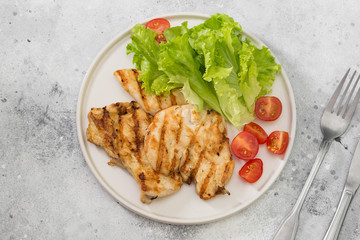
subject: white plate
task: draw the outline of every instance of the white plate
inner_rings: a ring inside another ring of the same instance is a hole
[[[250,184],[241,179],[237,173],[245,162],[234,157],[235,163],[234,173],[226,187],[232,195],[221,195],[206,201],[200,199],[196,193],[194,184],[189,185],[184,184],[179,192],[164,198],[155,200],[149,205],[143,204],[140,200],[140,191],[136,182],[126,170],[108,165],[109,158],[104,150],[87,141],[86,136],[86,129],[88,124],[87,115],[92,107],[103,107],[112,103],[132,101],[132,97],[125,91],[117,81],[113,74],[115,70],[133,67],[132,56],[126,56],[126,46],[130,41],[131,27],[114,38],[98,55],[85,76],[79,96],[77,110],[77,128],[80,145],[84,156],[91,170],[99,182],[115,199],[125,207],[145,217],[162,222],[178,224],[198,224],[218,220],[237,212],[243,209],[260,197],[273,183],[281,172],[288,159],[292,148],[295,135],[296,116],[294,96],[288,79],[283,69],[277,76],[273,88],[273,94],[281,100],[283,105],[283,112],[280,118],[274,122],[260,122],[261,126],[269,133],[275,130],[283,130],[289,132],[290,138],[289,146],[285,155],[280,156],[269,153],[264,145],[260,146],[258,157],[262,159],[264,164],[263,176],[255,184]],[[169,20],[172,26],[180,25],[182,21],[188,21],[190,27],[201,23],[210,16],[188,13],[160,16]],[[228,124],[228,135],[231,141],[239,131],[232,126]],[[243,30],[243,34],[259,46],[264,44],[254,36]]]

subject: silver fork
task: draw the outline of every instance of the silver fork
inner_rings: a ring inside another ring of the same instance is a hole
[[[325,155],[334,139],[344,134],[349,125],[359,101],[360,95],[360,87],[358,90],[356,95],[352,101],[351,100],[352,96],[359,81],[360,77],[359,75],[349,94],[348,91],[356,74],[355,70],[340,99],[339,97],[350,70],[350,68],[346,73],[336,89],[327,106],[325,109],[321,119],[320,127],[323,134],[323,139],[320,146],[320,150],[316,158],[315,162],[309,175],[299,197],[290,213],[283,222],[273,238],[273,240],[291,240],[295,239],[299,221],[299,215],[301,208],[315,176],[322,162]],[[343,105],[346,95],[348,95],[344,104]]]

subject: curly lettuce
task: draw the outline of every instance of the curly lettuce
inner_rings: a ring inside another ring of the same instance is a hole
[[[131,42],[127,47],[127,54],[133,53],[133,63],[142,73],[139,78],[148,94],[168,94],[173,88],[181,88],[186,100],[195,106],[199,112],[204,108],[212,109],[218,112],[228,121],[238,128],[244,123],[250,121],[254,118],[254,104],[258,98],[270,92],[276,75],[281,69],[270,52],[266,47],[258,48],[248,39],[243,39],[241,32],[241,26],[230,17],[224,14],[215,14],[203,23],[188,30],[187,21],[178,26],[166,29],[164,33],[167,43],[157,43],[155,39],[156,33],[142,25],[136,25],[132,31]]]

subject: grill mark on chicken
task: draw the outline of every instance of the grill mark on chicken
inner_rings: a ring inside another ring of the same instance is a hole
[[[202,160],[203,162],[205,152],[207,151],[208,141],[207,141],[204,146],[204,147],[201,151],[199,155],[199,158],[194,169],[192,171],[190,175],[190,179],[193,180],[195,180],[195,176],[196,176],[199,170],[200,165],[201,167]]]
[[[185,172],[188,166],[191,162],[190,156],[187,152],[185,160],[183,164],[180,169],[181,172]],[[191,139],[190,142],[189,146],[192,146],[194,143],[196,139],[196,134],[194,134]],[[191,183],[191,176],[188,181],[185,182],[189,184]],[[189,151],[188,148],[187,151]]]
[[[136,81],[137,85],[137,91],[140,92],[142,97],[146,96],[147,95],[143,94],[144,89],[142,87],[142,83],[138,81]],[[148,106],[147,101],[143,100],[144,105],[147,106]]]
[[[140,145],[141,143],[138,135],[139,129],[139,122],[137,118],[137,111],[135,111],[132,113],[132,117],[134,124],[133,132],[134,134],[134,139],[136,147],[136,152],[135,150],[136,158],[139,162],[141,165],[140,149]],[[134,109],[134,104],[132,104],[132,109]]]
[[[183,106],[176,106],[163,110],[155,115],[153,122],[149,125],[149,133],[145,139],[145,147],[147,156],[152,167],[163,174],[170,176],[180,174],[184,182],[189,184],[194,180],[196,187],[196,191],[200,198],[206,200],[214,197],[218,194],[230,193],[224,187],[231,177],[234,168],[234,164],[230,150],[229,140],[226,136],[226,126],[224,121],[218,113],[211,111],[197,113],[191,104]],[[164,160],[160,166],[160,159]]]
[[[164,148],[166,148],[166,144],[164,144],[164,137],[166,129],[167,124],[166,117],[166,112],[164,115],[164,119],[162,124],[161,129],[160,137],[158,147],[159,147],[158,152],[156,163],[156,172],[160,172],[161,166],[163,162]]]
[[[190,147],[195,145],[196,143],[196,139],[198,134],[199,128],[197,128],[194,132],[194,133],[190,141],[189,147],[185,155],[186,157],[184,162],[180,169],[180,172],[187,172],[188,167],[189,169],[188,165],[191,164],[191,157],[189,151]],[[194,172],[195,169],[198,168],[199,165],[197,164],[200,164],[199,161],[198,161],[195,167],[196,168],[191,169],[190,167],[189,177],[185,182],[188,184],[190,184],[192,180],[193,180],[195,175]],[[203,154],[203,151],[202,152]]]
[[[142,92],[141,89],[142,91],[142,83],[138,81],[136,81],[138,89],[137,87],[137,91]]]
[[[145,176],[143,172],[139,175],[139,179],[142,181],[145,181]]]
[[[161,96],[155,96],[159,109],[163,109],[162,106],[162,101],[160,97]]]
[[[137,69],[131,69],[133,73],[137,76],[138,76],[139,72]]]
[[[145,109],[149,109],[150,107],[149,103],[148,102],[147,93],[146,95],[145,90],[142,86],[142,83],[138,81],[136,81],[137,83],[137,91],[139,91],[141,95],[142,101],[143,104]],[[135,69],[136,73],[136,78],[137,80],[138,73]],[[130,92],[127,90],[126,90],[126,91]]]
[[[176,168],[176,164],[177,158],[176,160],[176,155],[178,152],[178,151],[176,148],[174,151],[174,155],[172,159],[171,158],[171,163],[170,172],[172,173],[176,171],[175,166]]]
[[[101,117],[101,119],[96,118],[93,114],[91,114],[89,115],[92,121],[102,130],[104,129],[103,125],[103,121]]]
[[[155,172],[148,163],[144,149],[144,140],[146,133],[146,129],[152,120],[152,116],[139,109],[139,105],[134,102],[132,103],[121,103],[109,105],[105,108],[92,108],[88,115],[89,123],[87,131],[87,137],[89,141],[99,146],[104,148],[110,157],[109,165],[123,167],[130,172],[137,182],[141,191],[141,201],[144,203],[150,203],[154,199],[172,194],[179,190],[182,184],[181,176],[177,175],[167,176]]]
[[[121,81],[121,82],[125,84],[126,87],[128,85],[126,85],[128,82],[126,76],[125,78],[125,73],[122,71],[116,71],[115,73],[119,74]]]
[[[180,118],[179,123],[179,129],[178,127],[176,134],[175,132],[175,137],[176,141],[175,139],[174,155],[171,161],[171,165],[170,172],[174,172],[176,171],[175,167],[176,167],[177,160],[176,155],[177,157],[178,151],[179,151],[177,147],[179,142],[180,137],[182,130],[182,118]]]
[[[148,98],[144,88],[142,88],[142,83],[139,82],[140,86],[139,86],[140,88],[142,101],[145,109],[150,109],[150,106],[148,102]]]
[[[176,96],[172,93],[170,93],[170,98],[172,107],[173,105],[177,105],[177,103]]]
[[[183,129],[183,120],[184,119],[180,118],[179,123],[179,127],[176,134],[176,146],[179,142],[179,138],[180,140],[181,133]]]
[[[140,174],[139,173],[139,178],[141,182],[141,189],[144,191],[148,190],[147,189],[147,187],[145,183],[145,176],[143,172]]]
[[[107,143],[107,147],[114,153],[115,153],[115,149],[113,141],[113,133],[114,133],[112,128],[108,126],[107,121],[110,117],[110,115],[106,108],[105,107],[101,110],[103,110],[103,114],[101,119],[102,127],[107,133],[105,136],[106,141],[105,142]]]
[[[126,91],[136,100],[145,111],[153,115],[157,112],[163,109],[170,107],[174,105],[183,105],[187,103],[184,96],[179,89],[175,89],[171,90],[169,96],[161,95],[162,96],[157,96],[153,94],[147,94],[145,90],[142,86],[142,83],[138,81],[138,76],[140,75],[140,71],[133,69],[125,69],[121,70],[114,71],[115,76],[124,89]]]
[[[214,174],[215,170],[215,165],[212,161],[210,169],[202,185],[198,194],[199,194],[202,199],[204,199],[204,196],[203,196],[208,186],[210,180]],[[210,194],[207,196],[211,196]]]
[[[225,169],[223,175],[221,179],[221,183],[224,184],[225,184],[228,177],[228,175],[230,170],[230,166],[228,163],[225,167]]]
[[[121,118],[121,115],[126,114],[128,113],[126,111],[122,110],[123,111],[119,111],[118,116],[119,117],[118,120],[118,134],[119,144],[120,146],[124,144],[121,143],[123,142],[125,138],[126,139],[123,133],[123,126]],[[119,158],[120,158],[120,154],[118,153]]]
[[[191,171],[189,180],[190,179],[192,181],[196,180],[195,179],[196,174],[197,175],[199,168],[203,159],[203,157],[205,149],[204,149],[200,152],[198,161],[196,163],[195,168]]]
[[[106,131],[111,132],[114,130],[107,124],[106,125],[106,121],[110,118],[109,110],[108,112],[107,110],[104,106],[103,111],[103,116],[101,120],[102,120],[103,126]]]

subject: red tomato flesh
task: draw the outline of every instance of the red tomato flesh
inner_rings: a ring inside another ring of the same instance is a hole
[[[166,39],[163,33],[165,29],[170,28],[170,25],[169,21],[163,18],[157,18],[151,20],[146,24],[146,28],[149,28],[156,32],[158,34],[155,38],[155,40],[159,42],[159,43],[163,41],[166,42]]]
[[[241,159],[246,160],[253,159],[256,155],[258,153],[259,147],[258,141],[256,137],[252,134],[248,132],[243,131],[238,134],[233,140],[231,144],[231,149],[235,156]]]
[[[265,97],[261,97],[256,101],[255,106],[255,113],[258,118],[264,121],[273,121],[277,119],[278,119],[281,114],[282,110],[282,106],[281,102],[277,97],[271,96],[263,96]]]
[[[263,170],[263,163],[261,159],[252,159],[245,163],[245,164],[241,169],[239,172],[239,175],[245,180],[250,183],[254,183],[255,182],[262,176]]]
[[[155,39],[158,43],[162,42],[166,42],[166,38],[165,38],[164,34],[158,34],[155,38]]]
[[[170,28],[170,24],[169,21],[163,18],[156,18],[151,20],[146,24],[146,28],[149,28],[155,31],[156,33],[161,34],[163,33],[165,29]]]
[[[288,145],[289,140],[289,136],[287,132],[283,131],[273,131],[269,136],[267,142],[267,148],[272,152],[279,155],[283,154],[286,150]]]
[[[253,122],[251,122],[249,123],[244,125],[244,131],[248,132],[254,135],[257,139],[259,144],[262,144],[266,142],[268,137],[267,133],[265,131],[262,127],[257,124]]]

